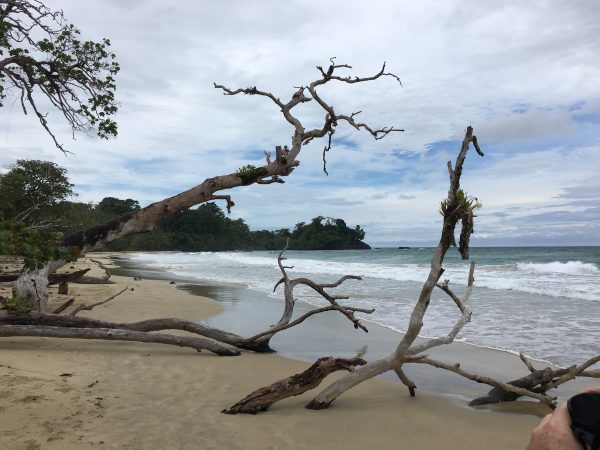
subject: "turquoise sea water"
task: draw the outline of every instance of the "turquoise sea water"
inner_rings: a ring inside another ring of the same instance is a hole
[[[498,247],[471,249],[471,260],[476,261],[475,288],[471,301],[472,319],[457,339],[481,346],[524,352],[531,356],[564,365],[579,362],[600,352],[600,247]],[[349,296],[348,304],[376,309],[375,313],[364,318],[400,332],[405,328],[413,305],[428,271],[433,248],[415,248],[411,249],[382,249],[351,251],[286,251],[287,264],[295,267],[289,271],[291,277],[305,276],[321,282],[332,282],[346,273],[363,276],[363,281],[348,281],[335,290],[336,294]],[[144,253],[134,254],[133,259],[141,264],[210,283],[230,283],[241,284],[272,297],[275,306],[282,293],[272,294],[272,288],[281,275],[277,266],[277,252],[258,251],[254,252]],[[426,316],[422,336],[446,335],[460,315],[456,307],[442,291],[435,293]],[[469,262],[461,261],[457,252],[451,250],[445,260],[443,280],[447,278],[457,294],[462,294],[466,284]],[[296,298],[322,306],[324,301],[307,290],[298,290]]]

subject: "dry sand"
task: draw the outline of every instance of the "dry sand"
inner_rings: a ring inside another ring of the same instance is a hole
[[[221,357],[167,345],[43,338],[1,338],[0,449],[276,449],[361,449],[366,448],[389,449],[517,449],[526,447],[530,431],[539,420],[535,415],[470,409],[446,397],[421,393],[412,399],[401,385],[382,380],[371,380],[345,394],[327,411],[313,411],[302,408],[317,391],[277,403],[268,412],[255,416],[229,416],[218,413],[256,388],[305,369],[309,364],[275,355],[244,354],[239,357]],[[130,321],[160,317],[175,317],[198,320],[221,312],[221,306],[209,299],[188,294],[163,281],[141,280],[112,276],[113,285],[70,285],[70,296],[59,296],[53,287],[52,302],[57,305],[74,295],[78,302],[90,303],[107,297],[124,286],[133,288],[114,300],[91,311],[82,313],[94,318]],[[76,266],[90,264],[89,260],[83,259]],[[93,276],[102,272],[95,266]]]

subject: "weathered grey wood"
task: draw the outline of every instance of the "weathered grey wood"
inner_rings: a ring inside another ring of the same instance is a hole
[[[68,282],[64,281],[66,282],[63,282],[59,283],[58,290],[58,294],[65,295],[69,294],[68,293]]]
[[[48,277],[49,285],[58,284],[67,282],[71,282],[81,278],[91,269],[89,268],[84,269],[69,273],[51,273]]]
[[[28,313],[0,315],[0,325],[26,325],[83,328],[104,328],[146,332],[168,330],[181,330],[196,334],[243,349],[259,352],[273,352],[274,350],[264,343],[259,341],[249,341],[244,337],[217,329],[206,325],[182,319],[172,318],[153,319],[131,323],[118,323],[105,321],[84,317],[33,312]]]
[[[406,331],[394,352],[386,357],[368,364],[347,375],[329,386],[309,403],[311,409],[323,409],[328,407],[337,397],[358,384],[379,374],[392,370],[399,374],[406,357],[423,326],[423,318],[429,305],[432,293],[444,271],[442,265],[446,252],[455,241],[454,232],[457,223],[462,220],[465,212],[461,210],[456,197],[460,186],[460,179],[464,162],[471,143],[477,140],[473,135],[473,128],[468,126],[450,178],[450,185],[446,200],[447,210],[444,216],[440,240],[431,261],[429,274],[422,288],[418,299],[412,311],[408,327]],[[468,236],[465,236],[461,242],[463,259],[468,253]],[[466,234],[472,233],[472,226]]]
[[[78,271],[70,273],[53,273],[48,276],[48,285],[58,284],[64,282],[72,281],[76,279],[81,277],[90,270],[89,268]],[[14,273],[0,274],[0,282],[11,282],[17,280],[21,272],[16,272]]]
[[[480,406],[482,405],[513,401],[524,395],[522,391],[521,392],[512,390],[509,386],[526,389],[533,392],[535,388],[542,384],[548,383],[555,377],[568,372],[569,369],[562,369],[558,372],[548,368],[541,370],[537,370],[525,376],[515,380],[510,381],[505,385],[493,387],[486,395],[474,399],[468,404],[471,406]],[[459,374],[464,376],[461,372]]]
[[[58,307],[53,311],[52,310],[52,314],[59,314],[63,311],[65,310],[73,304],[75,300],[75,298],[71,298],[64,303]]]
[[[82,304],[78,305],[70,314],[71,316],[75,316],[81,311],[85,310],[90,311],[94,308],[101,305],[106,303],[114,299],[120,295],[124,292],[128,290],[127,286],[120,291],[113,295],[103,300],[90,305]]]
[[[184,337],[160,333],[154,333],[108,328],[74,328],[50,326],[32,325],[2,325],[0,328],[0,337],[13,337],[17,336],[26,337],[46,337],[61,338],[107,340],[130,341],[153,343],[158,343],[192,348],[198,351],[204,350],[208,350],[221,356],[235,356],[239,355],[239,351],[227,348],[213,341],[206,339],[194,337]]]
[[[333,372],[341,370],[352,371],[354,367],[366,364],[366,361],[361,358],[357,357],[351,359],[328,357],[324,357],[319,359],[311,366],[303,372],[278,381],[268,386],[256,390],[232,406],[220,412],[227,414],[255,414],[266,410],[275,403],[286,398],[299,395],[318,386],[326,376]]]
[[[344,315],[353,323],[355,328],[361,328],[366,332],[368,331],[353,314],[356,312],[361,312],[367,314],[373,313],[374,309],[359,308],[341,305],[336,300],[348,297],[343,296],[332,296],[324,289],[338,287],[344,282],[350,279],[361,280],[361,277],[353,275],[345,275],[333,283],[318,284],[309,279],[305,278],[290,279],[286,270],[292,268],[283,264],[286,259],[283,255],[288,246],[289,240],[288,240],[283,250],[279,253],[278,260],[278,265],[283,276],[274,286],[273,293],[282,283],[284,287],[284,310],[282,316],[278,322],[267,330],[261,332],[247,339],[250,342],[261,342],[268,345],[272,336],[279,332],[297,325],[313,315],[328,311],[337,311]],[[292,317],[295,303],[294,294],[293,295],[294,287],[303,284],[310,287],[328,301],[330,305],[326,307],[313,309],[292,321]]]

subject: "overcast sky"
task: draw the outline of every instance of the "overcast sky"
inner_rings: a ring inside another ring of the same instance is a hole
[[[20,158],[51,160],[67,168],[80,200],[96,202],[106,196],[137,199],[144,205],[189,188],[208,177],[235,172],[243,164],[263,164],[263,151],[289,143],[292,130],[267,98],[223,95],[212,87],[215,81],[231,87],[257,86],[284,99],[294,94],[293,86],[304,85],[319,77],[315,65],[328,66],[330,56],[353,67],[347,74],[369,75],[377,72],[383,62],[402,79],[403,88],[390,77],[361,85],[329,85],[320,92],[342,114],[362,110],[361,119],[375,127],[394,125],[407,130],[378,141],[347,126],[339,126],[328,159],[329,177],[322,172],[321,152],[325,142],[315,141],[301,151],[299,168],[282,184],[233,189],[234,208],[231,218],[242,218],[254,229],[289,227],[318,215],[339,217],[366,230],[366,241],[373,245],[429,245],[437,241],[441,222],[438,207],[449,186],[446,161],[456,155],[467,124],[473,126],[486,157],[469,154],[463,174],[463,187],[484,204],[475,225],[474,245],[600,245],[600,4],[599,0],[543,1],[347,1],[259,1],[45,0],[50,8],[59,9],[91,39],[110,38],[122,68],[118,77],[119,137],[108,141],[79,134],[74,141],[57,114],[49,113],[50,124],[71,154],[68,158],[55,148],[34,117],[23,115],[18,104],[8,100],[0,112],[0,164],[5,166]],[[308,103],[301,115],[307,127],[317,125],[324,115]]]

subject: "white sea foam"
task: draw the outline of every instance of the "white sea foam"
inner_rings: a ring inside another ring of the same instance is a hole
[[[476,287],[472,301],[474,319],[461,333],[458,340],[486,347],[508,350],[527,350],[534,357],[548,357],[555,362],[567,364],[578,362],[600,351],[600,284],[598,280],[599,271],[596,265],[579,261],[577,257],[566,263],[557,261],[548,263],[534,262],[510,262],[478,265],[476,269]],[[340,287],[340,294],[348,294],[352,305],[376,309],[374,313],[366,319],[400,332],[405,328],[422,283],[429,271],[429,266],[422,257],[415,262],[400,252],[397,259],[366,252],[355,256],[351,253],[290,253],[287,263],[295,267],[288,271],[291,277],[307,276],[319,281],[332,281],[344,274],[363,275],[363,282],[349,282]],[[277,268],[277,252],[234,252],[218,253],[202,252],[198,253],[147,253],[131,256],[142,264],[180,275],[210,282],[238,283],[269,294],[275,282],[281,275]],[[456,307],[439,293],[435,293],[422,334],[428,336],[445,335],[454,324],[457,314]],[[444,277],[450,279],[458,296],[463,292],[469,267],[457,261],[446,261]],[[322,306],[322,299],[308,291],[297,290],[297,298]],[[546,342],[561,342],[551,355]],[[281,295],[280,290],[274,295],[279,302]]]
[[[540,273],[550,273],[574,275],[596,275],[600,274],[600,271],[596,265],[589,263],[584,263],[580,261],[569,261],[565,263],[558,261],[547,263],[521,263],[517,264],[518,270]]]
[[[572,261],[564,263],[556,261],[549,263],[525,263],[497,265],[479,265],[476,269],[476,287],[496,290],[521,292],[559,298],[583,299],[589,301],[600,301],[600,284],[595,280],[600,271],[594,264]],[[178,275],[222,282],[240,282],[254,288],[269,289],[279,276],[276,254],[262,256],[251,253],[237,252],[201,253],[148,253],[135,255],[134,258]],[[346,274],[358,275],[366,278],[402,282],[422,283],[429,273],[429,264],[408,264],[390,265],[372,262],[347,262],[318,259],[292,258],[288,262],[294,267],[290,275],[305,274],[330,278],[336,278]],[[463,264],[447,264],[444,278],[449,278],[453,285],[466,286],[468,267]]]

